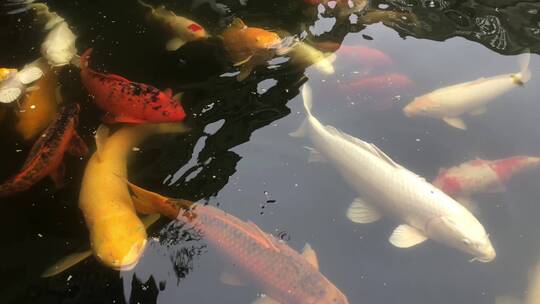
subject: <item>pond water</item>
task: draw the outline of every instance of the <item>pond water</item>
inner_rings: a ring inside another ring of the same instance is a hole
[[[411,248],[397,248],[387,241],[401,221],[387,217],[370,224],[352,223],[346,216],[350,203],[361,194],[347,183],[361,182],[342,175],[334,162],[311,162],[307,146],[313,146],[313,139],[289,137],[306,118],[301,91],[304,84],[312,88],[313,115],[324,125],[329,125],[380,148],[397,163],[431,182],[440,171],[477,158],[491,160],[540,155],[540,105],[538,101],[540,33],[540,4],[528,1],[399,0],[356,2],[357,9],[345,12],[311,1],[217,1],[147,1],[199,22],[212,37],[188,43],[176,51],[165,50],[166,35],[144,17],[147,10],[135,1],[56,1],[47,1],[48,8],[64,18],[76,36],[78,54],[92,47],[91,68],[182,94],[188,133],[151,136],[129,153],[128,180],[162,195],[206,203],[245,221],[249,221],[300,253],[306,242],[317,252],[321,273],[347,296],[349,303],[451,304],[460,303],[488,304],[505,295],[524,300],[533,289],[534,268],[540,258],[538,164],[531,164],[522,172],[516,172],[500,187],[472,194],[474,215],[486,230],[498,256],[491,263],[469,262],[471,255],[431,239]],[[226,266],[220,251],[177,221],[163,218],[149,228],[146,250],[134,269],[119,271],[108,268],[92,256],[53,277],[41,278],[43,271],[65,256],[90,248],[88,229],[78,203],[88,155],[80,158],[65,155],[65,185],[58,190],[47,177],[26,191],[0,199],[2,214],[0,241],[0,303],[252,303],[264,292],[253,286],[230,286],[220,281],[220,274]],[[314,65],[297,65],[279,54],[267,64],[259,65],[245,80],[237,81],[238,67],[233,66],[219,36],[237,16],[247,24],[306,41],[326,51],[335,51],[334,73],[324,73]],[[493,93],[485,113],[461,116],[468,129],[460,130],[434,117],[406,117],[402,109],[415,98],[440,88],[488,77],[518,72],[530,52],[531,79],[518,82],[503,94],[494,94],[500,85],[485,86],[471,93],[459,89],[445,94],[453,99],[481,99]],[[7,0],[0,19],[0,67],[20,68],[40,57],[40,46],[47,33],[35,20],[34,10],[8,12],[26,4]],[[54,70],[64,102],[81,104],[78,132],[93,154],[96,149],[94,135],[104,113],[93,103],[79,76],[79,68],[71,64]],[[6,180],[20,170],[37,136],[27,139],[18,127],[21,103],[0,104],[1,180]],[[343,151],[343,167],[356,165]]]

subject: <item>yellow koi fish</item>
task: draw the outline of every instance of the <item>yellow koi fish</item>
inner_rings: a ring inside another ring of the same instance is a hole
[[[105,265],[118,270],[133,268],[141,257],[147,241],[147,235],[144,225],[136,214],[136,210],[126,184],[127,174],[127,157],[132,148],[152,134],[165,133],[177,133],[186,131],[186,126],[176,123],[174,124],[152,124],[124,127],[108,138],[108,128],[101,126],[96,133],[97,152],[92,156],[87,165],[82,182],[79,200],[79,206],[83,214],[89,230],[92,250],[97,259]]]
[[[150,9],[147,17],[154,22],[161,25],[169,34],[172,38],[167,43],[165,48],[169,51],[174,51],[182,47],[185,43],[208,38],[208,35],[205,29],[199,24],[187,18],[181,16],[177,16],[174,12],[168,10],[162,5],[156,8],[140,0],[138,1],[141,5]]]

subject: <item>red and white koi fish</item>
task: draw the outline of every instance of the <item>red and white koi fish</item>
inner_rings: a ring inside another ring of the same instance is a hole
[[[181,94],[178,94],[173,97],[170,89],[162,91],[150,85],[133,82],[117,75],[111,74],[103,74],[95,71],[88,67],[88,62],[92,49],[87,49],[81,57],[81,80],[88,91],[94,98],[94,100],[98,107],[107,112],[104,118],[105,123],[114,123],[119,122],[136,124],[147,123],[175,122],[184,120],[186,115],[180,101]]]
[[[9,196],[19,192],[25,191],[47,176],[50,176],[58,187],[62,185],[65,169],[62,161],[65,153],[66,152],[79,157],[88,154],[88,149],[86,145],[76,132],[76,127],[78,123],[78,116],[80,109],[79,104],[73,103],[65,106],[61,109],[57,117],[43,133],[33,146],[20,172],[4,183],[0,185],[0,197]]]
[[[514,175],[540,167],[540,158],[528,156],[516,156],[504,159],[492,160],[477,159],[469,161],[449,169],[441,169],[438,175],[432,183],[446,193],[455,197],[460,197],[467,196],[478,193],[492,193],[503,192],[506,190],[505,185]]]
[[[317,256],[313,249],[307,244],[304,250],[303,254],[299,254],[285,243],[264,232],[252,222],[246,222],[239,219],[234,216],[212,206],[196,204],[185,200],[167,198],[160,195],[129,184],[134,194],[134,200],[142,204],[149,204],[158,212],[170,218],[189,223],[229,261],[235,266],[235,273],[222,274],[221,278],[224,283],[239,285],[250,283],[265,293],[267,296],[259,299],[254,303],[261,304],[279,303],[284,304],[347,304],[348,300],[342,292],[319,271]]]

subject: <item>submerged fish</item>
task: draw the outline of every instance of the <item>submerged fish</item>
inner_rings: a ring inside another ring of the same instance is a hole
[[[403,109],[404,114],[409,117],[422,116],[442,119],[448,124],[456,128],[465,130],[467,126],[460,116],[466,113],[473,115],[482,115],[486,110],[486,105],[495,100],[502,95],[517,87],[520,87],[530,80],[531,74],[528,67],[530,58],[530,54],[526,54],[520,59],[521,71],[514,74],[507,74],[486,78],[481,78],[474,81],[459,84],[439,89],[416,98]]]
[[[291,63],[305,67],[312,65],[322,72],[326,74],[334,74],[335,70],[332,63],[335,59],[335,55],[330,53],[324,53],[305,42],[302,41],[295,43],[291,50],[287,53],[291,60]]]
[[[448,169],[441,169],[438,175],[433,182],[433,184],[448,194],[455,197],[460,197],[467,196],[478,193],[492,193],[503,192],[506,190],[505,185],[514,175],[536,168],[540,168],[540,158],[528,156],[516,156],[504,159],[492,160],[475,159]]]
[[[41,78],[48,68],[44,60],[41,58],[31,63],[26,65],[19,71],[13,70],[8,74],[3,76],[6,78],[0,82],[0,103],[11,103],[17,100],[27,91],[31,91],[37,89],[37,87],[29,85]]]
[[[81,186],[79,198],[79,206],[84,216],[87,227],[90,233],[90,241],[93,254],[101,263],[111,268],[119,270],[133,268],[141,257],[147,242],[147,234],[143,223],[138,217],[126,183],[127,175],[127,157],[133,146],[138,144],[151,135],[162,133],[178,133],[187,130],[182,124],[176,123],[172,124],[149,124],[123,127],[108,138],[108,129],[101,125],[96,134],[97,152],[93,154],[86,166]]]
[[[77,51],[75,44],[77,38],[65,21],[55,24],[46,37],[41,46],[41,53],[51,67],[59,67],[64,66],[78,60],[76,57]],[[78,65],[78,62],[74,63]]]
[[[252,222],[246,222],[239,219],[234,216],[212,206],[197,204],[184,200],[167,198],[130,184],[130,188],[134,194],[134,199],[152,204],[157,211],[170,218],[190,223],[234,266],[235,273],[224,273],[221,277],[223,282],[235,285],[251,284],[265,293],[266,297],[258,299],[255,303],[260,304],[266,303],[297,304],[313,303],[318,304],[344,304],[348,303],[346,296],[325,277],[318,269],[318,263],[316,255],[309,245],[305,247],[302,255],[292,249],[285,243],[264,232]]]
[[[354,94],[354,98],[355,102],[369,104],[373,109],[380,110],[384,110],[390,108],[400,96],[413,88],[415,84],[408,76],[397,73],[388,73],[390,74],[361,76],[352,80],[340,82],[338,86],[339,88],[348,94]]]
[[[22,101],[19,108],[16,112],[18,119],[17,123],[15,127],[25,140],[29,140],[33,138],[50,124],[56,115],[59,103],[61,103],[61,98],[57,81],[57,76],[55,72],[49,71],[36,83],[37,89],[28,93]]]
[[[453,199],[417,175],[398,164],[376,146],[349,135],[331,126],[323,126],[311,113],[311,92],[309,87],[305,85],[302,91],[307,118],[298,131],[291,134],[293,136],[308,136],[315,146],[310,155],[310,161],[327,160],[334,164],[345,179],[362,197],[357,198],[348,209],[347,216],[353,221],[359,223],[370,223],[378,220],[386,214],[401,223],[394,231],[389,242],[397,247],[405,248],[414,246],[431,239],[473,255],[475,260],[486,262],[492,261],[497,255],[482,224],[465,208]]]
[[[264,64],[273,57],[275,53],[281,46],[281,39],[278,34],[261,28],[253,27],[248,27],[240,18],[235,18],[226,30],[222,34],[223,43],[228,54],[234,66],[241,66],[240,74],[236,78],[240,81],[248,77],[251,72],[256,66]]]
[[[77,252],[64,257],[49,267],[42,273],[41,277],[44,278],[51,277],[57,275],[78,264],[83,261],[92,256],[92,250],[88,249],[83,251]],[[160,219],[160,214],[150,214],[140,219],[144,225],[146,229]]]
[[[56,185],[60,187],[63,183],[65,168],[63,162],[64,153],[67,152],[75,156],[84,156],[88,151],[87,146],[77,133],[76,130],[80,108],[78,104],[74,103],[62,107],[57,117],[43,133],[33,146],[20,172],[7,181],[0,185],[0,197],[9,196],[27,190],[39,181],[47,176],[51,177]]]
[[[162,5],[156,8],[140,0],[138,0],[139,3],[150,10],[148,16],[149,19],[161,25],[172,37],[166,44],[166,49],[169,51],[174,51],[182,47],[185,43],[208,38],[208,35],[204,28],[199,24],[187,18],[181,16],[177,16],[174,12],[168,10]]]
[[[172,97],[172,92],[169,88],[163,92],[150,85],[133,82],[117,75],[99,73],[91,69],[88,65],[89,57],[93,49],[87,49],[81,57],[81,80],[88,91],[94,98],[95,103],[103,110],[107,112],[104,118],[104,122],[109,123],[115,123],[119,122],[136,124],[145,123],[153,123],[182,121],[186,116],[181,104],[180,99],[181,93]]]

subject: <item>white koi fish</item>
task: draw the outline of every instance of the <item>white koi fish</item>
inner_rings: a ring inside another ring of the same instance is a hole
[[[522,86],[531,79],[531,74],[528,67],[530,58],[530,54],[526,54],[520,58],[521,71],[514,74],[507,74],[486,78],[481,78],[476,80],[442,88],[416,98],[403,109],[404,114],[409,117],[419,116],[423,116],[441,119],[451,126],[460,129],[465,130],[467,126],[460,116],[466,113],[473,115],[482,115],[486,110],[486,105],[514,88]]]
[[[68,64],[78,62],[78,58],[76,58],[77,50],[75,46],[75,42],[77,38],[71,30],[66,22],[62,21],[55,24],[50,32],[49,32],[41,46],[41,54],[48,62],[51,67],[57,67],[64,66]]]
[[[305,42],[301,41],[296,43],[295,43],[288,54],[290,58],[292,63],[303,66],[307,66],[312,65],[322,72],[326,74],[335,74],[335,69],[332,63],[335,61],[336,57],[333,53],[324,53]]]
[[[345,133],[331,126],[323,126],[311,113],[311,90],[306,84],[302,91],[307,118],[298,131],[291,134],[293,136],[307,136],[313,143],[316,148],[311,150],[310,161],[327,160],[336,166],[341,175],[363,197],[355,199],[347,212],[348,218],[357,223],[370,223],[378,220],[385,215],[392,217],[401,224],[394,231],[389,240],[395,246],[401,248],[413,247],[423,242],[428,238],[458,249],[474,256],[474,260],[489,262],[495,258],[496,253],[483,226],[466,208],[422,178],[398,164],[377,147]]]

